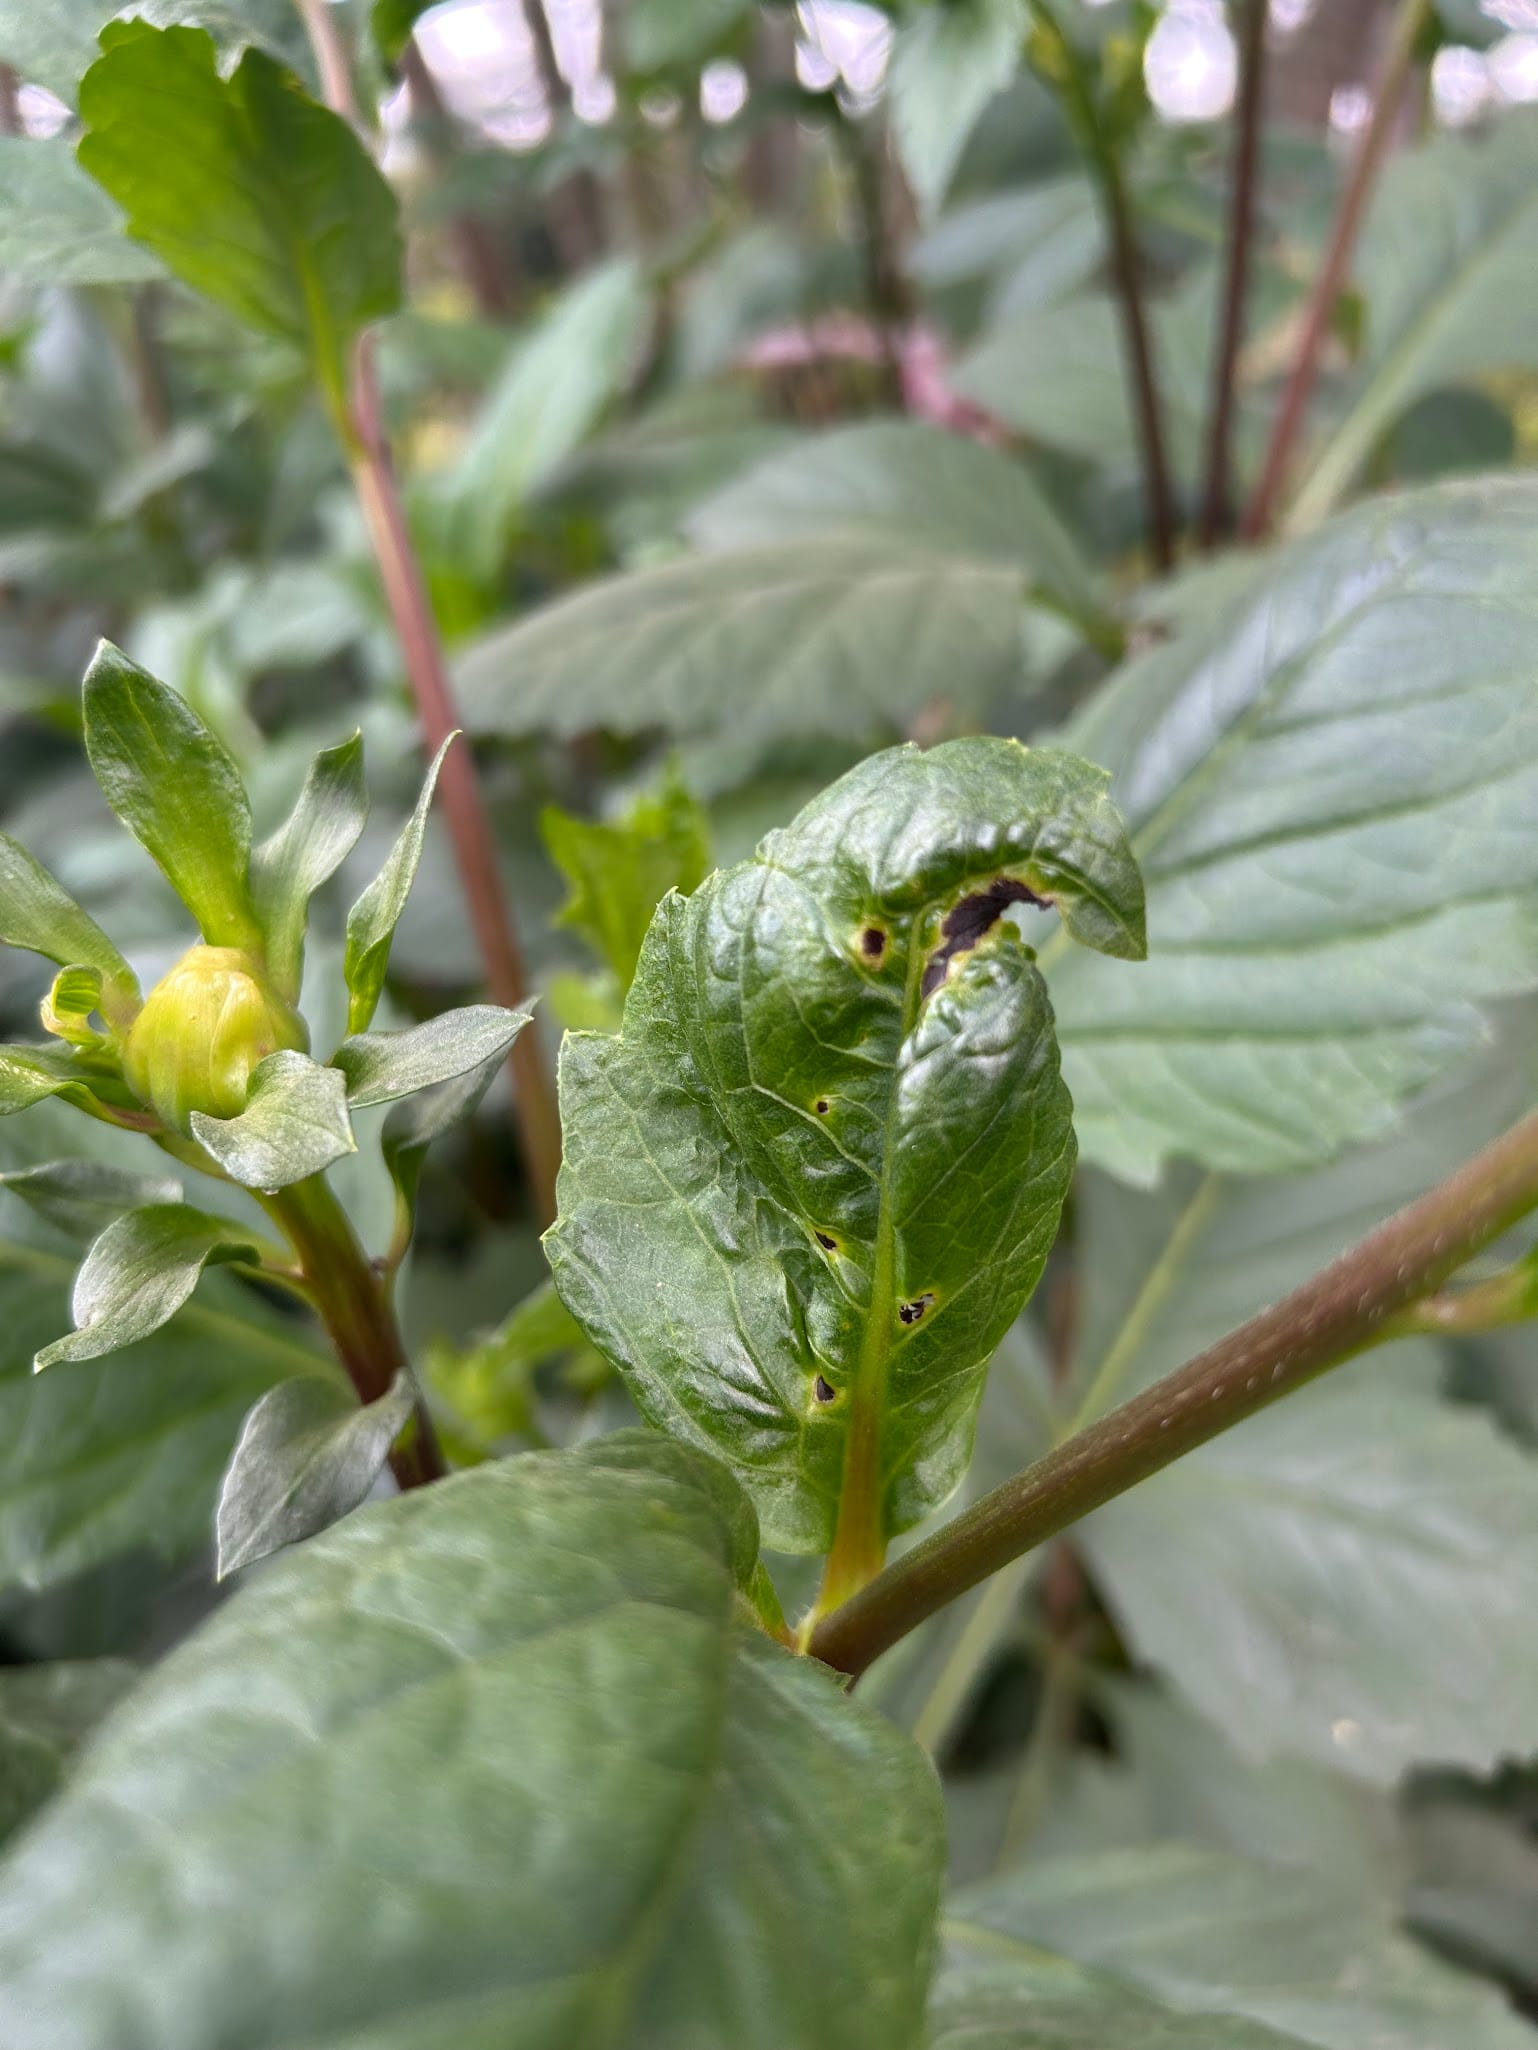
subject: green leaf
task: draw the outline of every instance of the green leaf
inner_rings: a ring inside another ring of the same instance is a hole
[[[1442,1403],[1435,1355],[1419,1341],[1350,1366],[1147,1481],[1084,1523],[1078,1535],[1104,1597],[1139,1658],[1157,1667],[1250,1758],[1308,1757],[1365,1780],[1392,1783],[1407,1764],[1437,1757],[1481,1765],[1525,1745],[1538,1689],[1538,1655],[1510,1619],[1538,1574],[1538,1468],[1476,1410]],[[1070,1393],[1088,1417],[1141,1390],[1307,1278],[1530,1106],[1523,1057],[1532,1019],[1522,1014],[1478,1075],[1436,1094],[1389,1144],[1303,1175],[1251,1181],[1182,1173],[1157,1195],[1130,1192],[1092,1174],[1080,1183],[1078,1222],[1086,1285]]]
[[[11,64],[25,80],[43,85],[67,105],[74,106],[78,83],[100,55],[97,39],[102,29],[125,11],[121,0],[48,0],[40,7],[35,0],[0,0],[0,60]],[[307,43],[291,0],[129,0],[134,15],[157,26],[196,25],[212,31],[222,55],[234,55],[254,42],[289,63],[302,60]]]
[[[534,1378],[538,1370],[565,1359],[575,1363],[575,1377],[587,1379],[595,1368],[600,1379],[608,1376],[607,1364],[589,1346],[583,1330],[561,1300],[550,1280],[544,1281],[522,1300],[493,1332],[461,1350],[437,1343],[428,1350],[426,1376],[430,1390],[452,1408],[463,1427],[487,1451],[510,1439],[535,1438]]]
[[[287,1546],[314,1536],[359,1506],[381,1473],[395,1440],[411,1419],[415,1394],[409,1374],[402,1371],[384,1396],[362,1408],[348,1386],[310,1377],[283,1382],[263,1396],[247,1418],[222,1485],[217,1512],[217,1574],[220,1579]]]
[[[439,0],[374,0],[369,15],[370,31],[383,62],[392,67],[398,65],[411,39],[417,22]]]
[[[457,735],[451,734],[443,743],[429,767],[415,809],[405,825],[382,869],[353,905],[347,919],[343,974],[349,991],[348,1032],[355,1035],[365,1031],[374,1015],[383,987],[394,930],[403,911],[421,857],[428,814],[443,762]]]
[[[354,1109],[388,1102],[456,1079],[500,1060],[532,1017],[533,1000],[513,1009],[484,1005],[458,1008],[403,1031],[360,1034],[342,1041],[331,1063],[345,1078],[347,1104]]]
[[[1271,572],[1215,621],[1127,665],[1068,732],[1067,744],[1108,766],[1147,881],[1150,963],[1133,979],[1047,944],[1064,1063],[1084,1154],[1126,1178],[1149,1182],[1172,1153],[1238,1173],[1303,1166],[1393,1126],[1401,1102],[1485,1036],[1482,1004],[1538,983],[1538,926],[1529,907],[1538,872],[1538,695],[1538,488],[1517,479],[1440,486],[1364,508],[1278,555]]]
[[[630,70],[645,73],[678,66],[697,67],[752,14],[751,0],[632,0],[622,19],[625,57]]]
[[[129,234],[160,257],[175,276],[260,330],[302,347],[335,412],[345,409],[348,349],[361,328],[395,309],[400,297],[400,255],[394,198],[363,144],[345,120],[308,98],[294,76],[262,50],[248,47],[228,80],[218,73],[214,40],[204,31],[129,22],[103,32],[104,53],[80,84],[80,112],[87,131],[77,150],[83,166],[125,210]]]
[[[0,942],[39,953],[62,967],[87,963],[102,974],[104,1014],[120,1029],[130,1022],[140,1002],[139,985],[131,969],[108,937],[41,865],[16,842],[0,832]]]
[[[751,1488],[773,1545],[786,1550],[826,1550],[838,1510],[853,1419],[873,1453],[869,1504],[887,1534],[908,1526],[951,1491],[965,1467],[989,1356],[1034,1286],[1056,1231],[1075,1151],[1044,984],[1003,906],[1029,892],[1053,900],[1076,937],[1131,958],[1141,951],[1141,887],[1099,771],[1073,758],[981,738],[876,755],[842,778],[748,860],[660,907],[617,1038],[568,1036],[560,1068],[566,1153],[547,1252],[562,1296],[652,1422],[718,1452]]]
[[[59,970],[41,1007],[42,1023],[50,1033],[74,1046],[93,1047],[101,1042],[102,1036],[91,1023],[103,1000],[102,978],[99,969],[76,964]]]
[[[67,1320],[74,1261],[0,1239],[0,1587],[9,1592],[54,1588],[127,1552],[144,1551],[178,1563],[207,1544],[219,1482],[246,1412],[265,1390],[287,1376],[333,1371],[277,1314],[230,1290],[218,1308],[220,1276],[210,1277],[197,1299],[146,1342],[103,1359],[59,1363],[43,1376],[32,1373],[33,1355]]]
[[[319,1065],[300,1052],[284,1049],[267,1056],[253,1072],[246,1109],[226,1120],[195,1111],[189,1117],[193,1136],[233,1179],[249,1188],[269,1193],[318,1173],[357,1148],[348,1115],[346,1079],[336,1068]]]
[[[85,743],[92,771],[114,812],[148,851],[197,922],[207,943],[260,954],[261,933],[247,885],[251,830],[249,802],[237,768],[224,746],[179,694],[158,681],[108,642],[100,643],[86,676],[84,694]]]
[[[893,138],[898,156],[923,215],[931,216],[943,198],[974,123],[992,98],[1010,84],[1020,66],[1028,21],[1025,0],[948,0],[948,4],[917,7],[905,15],[894,37],[888,79]]]
[[[128,241],[116,209],[76,162],[72,146],[65,138],[25,139],[0,136],[0,188],[5,192],[5,211],[0,217],[0,274],[29,285],[78,286],[134,283],[164,275],[154,255]]]
[[[604,264],[565,289],[544,312],[530,334],[515,343],[507,366],[486,400],[460,460],[442,488],[457,543],[484,576],[494,574],[504,552],[509,524],[522,504],[574,453],[624,384],[638,355],[651,317],[651,298],[636,260],[627,258]]]
[[[0,1877],[0,1967],[11,2050],[202,2050],[211,2042],[301,2041],[317,2050],[454,2043],[458,2050],[566,2050],[573,2044],[733,2044],[735,2050],[912,2050],[920,2030],[941,1850],[933,1780],[918,1751],[818,1671],[733,1620],[753,1554],[751,1522],[724,1473],[683,1448],[630,1434],[583,1451],[508,1460],[364,1510],[247,1584],[143,1683]],[[170,1911],[194,1887],[198,1914]]]
[[[397,1102],[385,1121],[381,1142],[382,1158],[396,1188],[398,1227],[409,1234],[416,1192],[426,1150],[437,1138],[471,1115],[502,1066],[504,1054],[499,1050],[482,1064]]]
[[[90,1053],[54,1045],[0,1045],[0,1116],[11,1115],[55,1095],[84,1109],[99,1101],[98,1088],[107,1101],[123,1095],[120,1084],[114,1091],[100,1062]]]
[[[1538,1599],[1538,1465],[1482,1416],[1412,1384],[1391,1387],[1352,1368],[1164,1471],[1089,1520],[1081,1536],[1096,1577],[1136,1657],[1160,1667],[1252,1757],[1301,1754],[1389,1786],[1409,1765],[1429,1758],[1484,1768],[1529,1742],[1538,1694],[1538,1655],[1521,1623]]]
[[[317,753],[290,816],[250,856],[250,887],[255,909],[265,930],[267,964],[287,1000],[296,1002],[299,995],[309,903],[314,892],[332,876],[357,842],[368,812],[361,730],[342,743]]]
[[[1023,567],[957,556],[927,545],[854,534],[792,541],[656,566],[597,581],[470,645],[457,667],[462,709],[471,730],[570,737],[598,726],[625,734],[657,728],[688,736],[727,729],[739,738],[832,735],[861,742],[894,737],[935,700],[975,713],[1024,677],[1022,609],[1027,580]]]
[[[1477,139],[1444,135],[1423,148],[1396,152],[1386,164],[1359,241],[1353,280],[1364,302],[1364,348],[1346,384],[1345,401],[1298,495],[1289,519],[1299,527],[1313,525],[1341,501],[1385,434],[1419,399],[1439,389],[1497,372],[1538,367],[1538,337],[1522,310],[1538,287],[1538,122],[1524,109],[1504,116]]]
[[[548,851],[571,888],[557,920],[577,930],[611,971],[622,994],[631,984],[646,932],[658,904],[672,888],[687,894],[703,882],[712,865],[708,817],[674,769],[656,793],[639,799],[616,823],[589,822],[551,805],[541,813],[540,829]]]
[[[59,1788],[73,1755],[89,1731],[130,1687],[138,1671],[127,1661],[107,1658],[0,1669],[0,1844]]]
[[[1092,2003],[1078,2029],[1039,2040],[1068,2050],[1143,2050],[1147,2044],[1264,2050],[1361,2050],[1366,2043],[1408,2050],[1526,2050],[1532,2035],[1493,1988],[1461,1975],[1415,1947],[1394,1928],[1389,1912],[1350,1875],[1259,1863],[1178,1844],[1097,1857],[1041,1860],[958,1896],[943,1926],[960,1980],[947,1977],[964,2018],[966,1986],[981,1966],[991,2003],[974,2012],[1002,2017],[1009,1978],[1014,1978],[1016,2010],[1030,2025],[1038,1995],[1051,2007],[1056,1987],[1076,1998],[1055,1951],[1106,1977],[1103,2034],[1096,2034]],[[1138,2035],[1134,1991],[1163,2011]],[[1228,2034],[1206,2031],[1192,2016],[1223,2017]],[[1031,2043],[1032,2037],[988,2037],[980,2042]],[[971,2044],[960,2030],[939,2044]]]
[[[729,550],[845,532],[923,542],[967,560],[1017,566],[1044,592],[1077,613],[1094,615],[1104,610],[1104,597],[1077,541],[1025,466],[995,449],[922,421],[874,420],[828,430],[758,462],[699,506],[686,523],[691,537],[703,548]]]
[[[1061,1958],[1022,1943],[1010,1961],[971,1962],[943,1974],[934,2004],[930,2050],[1299,2050],[1302,2039],[1226,2013],[1195,2017],[1185,2010],[1148,1997],[1119,1979],[1084,1970]]]
[[[98,1160],[64,1159],[0,1172],[0,1189],[9,1190],[57,1229],[73,1237],[94,1238],[115,1218],[142,1206],[179,1203],[183,1190],[175,1176],[140,1173]]]
[[[59,1362],[93,1359],[136,1343],[164,1325],[191,1295],[208,1263],[258,1258],[251,1236],[226,1218],[216,1217],[182,1203],[150,1205],[117,1218],[93,1243],[75,1279],[71,1302],[74,1331],[37,1351],[33,1365],[39,1372]]]

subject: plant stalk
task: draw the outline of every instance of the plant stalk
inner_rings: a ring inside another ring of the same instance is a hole
[[[1245,512],[1241,530],[1245,540],[1260,540],[1270,534],[1293,461],[1318,373],[1325,338],[1351,262],[1363,216],[1389,142],[1430,0],[1401,0],[1378,78],[1371,114],[1361,134],[1323,258],[1305,306],[1297,351],[1278,407],[1256,488]]]
[[[1230,203],[1221,327],[1214,371],[1204,493],[1199,532],[1200,545],[1209,549],[1232,530],[1233,518],[1232,489],[1232,436],[1238,362],[1243,340],[1251,265],[1263,111],[1268,0],[1244,0],[1241,25],[1239,86],[1230,181]]]
[[[1534,1112],[1295,1291],[1133,1399],[1083,1429],[899,1559],[848,1602],[822,1617],[809,1635],[810,1653],[842,1672],[856,1677],[890,1646],[968,1589],[1174,1460],[1346,1359],[1396,1334],[1393,1319],[1437,1291],[1458,1268],[1538,1205],[1538,1117]]]
[[[355,352],[350,394],[327,391],[325,397],[348,460],[392,615],[427,750],[432,755],[461,727],[431,605],[400,497],[383,424],[370,338],[363,335]],[[491,996],[496,1003],[513,1009],[529,994],[520,945],[502,886],[494,839],[469,747],[457,747],[445,757],[439,784],[462,890]],[[509,1051],[515,1113],[535,1210],[542,1228],[555,1221],[555,1177],[562,1149],[556,1097],[534,1033],[522,1033]],[[358,127],[359,115],[349,68],[328,0],[298,0],[332,109]]]
[[[292,1247],[309,1294],[339,1358],[364,1405],[381,1399],[401,1371],[411,1372],[400,1333],[383,1284],[366,1255],[343,1208],[322,1175],[318,1175],[259,1199]],[[447,1469],[432,1420],[419,1393],[415,1396],[412,1423],[392,1450],[389,1463],[402,1491],[444,1477]]]
[[[1067,111],[1085,149],[1099,192],[1109,243],[1111,277],[1121,317],[1128,360],[1133,408],[1141,447],[1151,554],[1159,571],[1166,571],[1174,565],[1177,521],[1166,448],[1162,406],[1143,292],[1143,270],[1127,191],[1115,145],[1104,128],[1078,53],[1047,0],[1029,0],[1032,15],[1054,44]]]
[[[423,577],[413,548],[382,427],[372,358],[366,336],[358,347],[353,378],[351,456],[354,480],[403,652],[427,749],[433,754],[460,724]],[[451,749],[442,766],[440,788],[462,889],[493,1001],[511,1009],[527,1000],[528,984],[521,950],[499,874],[495,842],[470,750],[464,745]],[[555,1181],[561,1150],[559,1115],[551,1082],[534,1032],[517,1037],[509,1054],[519,1132],[536,1210],[542,1227],[555,1219]]]

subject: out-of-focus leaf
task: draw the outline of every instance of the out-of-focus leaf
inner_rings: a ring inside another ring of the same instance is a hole
[[[343,1041],[331,1063],[345,1078],[347,1103],[354,1109],[385,1103],[473,1073],[502,1058],[532,1017],[532,1001],[513,1009],[482,1005],[451,1010],[406,1031],[361,1034]]]
[[[0,61],[9,63],[24,80],[42,85],[68,105],[75,105],[78,84],[100,54],[97,36],[111,21],[126,13],[161,27],[182,25],[206,28],[215,38],[222,55],[231,56],[256,43],[284,62],[304,65],[307,43],[291,0],[126,0],[60,0],[0,0]]]
[[[1077,542],[1025,466],[994,449],[921,421],[872,421],[836,428],[758,462],[695,510],[687,524],[692,538],[704,548],[728,550],[851,530],[925,542],[963,559],[1018,565],[1040,589],[1077,612],[1094,614],[1105,601]]]
[[[150,1205],[177,1204],[183,1191],[175,1176],[141,1173],[92,1159],[64,1159],[0,1172],[0,1187],[23,1201],[56,1228],[70,1236],[95,1239],[110,1221],[128,1211]]]
[[[129,235],[155,253],[174,274],[257,329],[283,337],[303,349],[334,408],[343,405],[348,347],[362,327],[395,309],[400,294],[400,254],[394,197],[360,139],[344,119],[308,98],[293,75],[262,50],[249,47],[228,79],[217,70],[215,40],[203,30],[128,22],[103,35],[104,53],[80,84],[80,112],[87,131],[77,151],[82,165],[125,210]]]
[[[744,738],[824,734],[863,742],[892,737],[937,700],[974,713],[1023,676],[1022,609],[1027,580],[1024,568],[893,540],[833,535],[675,562],[599,581],[469,646],[458,665],[462,709],[473,730],[570,736],[597,727],[627,733],[656,728],[688,736],[724,728]]]
[[[628,257],[604,265],[564,289],[527,338],[514,343],[510,362],[486,401],[463,456],[443,487],[459,543],[488,575],[495,570],[505,544],[507,527],[518,507],[574,452],[624,383],[643,340],[652,305],[637,263]]]
[[[246,1108],[232,1118],[216,1118],[194,1110],[190,1121],[193,1135],[233,1179],[249,1188],[270,1192],[315,1175],[357,1148],[348,1115],[346,1079],[338,1069],[317,1064],[302,1053],[284,1049],[270,1054],[254,1069]]]
[[[924,215],[932,215],[944,195],[974,123],[988,102],[1009,84],[1021,64],[1028,16],[1025,0],[948,0],[948,4],[913,8],[904,15],[894,37],[888,79],[893,137],[900,161]]]
[[[610,971],[621,994],[629,988],[646,933],[658,904],[672,888],[689,895],[704,879],[712,864],[708,817],[675,770],[670,771],[659,790],[638,800],[617,822],[589,821],[550,806],[541,817],[541,832],[553,860],[566,878],[571,890],[558,918],[581,933]]]
[[[257,1258],[250,1234],[243,1234],[228,1219],[212,1216],[180,1202],[147,1206],[117,1218],[93,1244],[76,1277],[70,1303],[76,1329],[38,1351],[33,1365],[40,1371],[59,1362],[88,1360],[125,1348],[157,1331],[187,1301],[208,1263]]]
[[[1538,117],[1522,108],[1506,113],[1486,136],[1441,136],[1422,148],[1394,153],[1386,164],[1359,240],[1353,278],[1364,303],[1364,351],[1349,380],[1344,410],[1306,476],[1289,517],[1295,526],[1313,525],[1340,502],[1386,431],[1419,399],[1439,388],[1491,372],[1538,367],[1538,333],[1522,311],[1538,288]]]
[[[362,1407],[346,1384],[308,1377],[283,1382],[263,1396],[247,1417],[221,1488],[216,1520],[217,1572],[220,1579],[287,1546],[313,1536],[355,1509],[367,1496],[412,1413],[415,1388],[404,1370],[383,1397]]]
[[[1069,730],[1066,743],[1108,767],[1147,879],[1151,961],[1128,981],[1050,940],[1044,948],[1082,1151],[1125,1177],[1149,1182],[1172,1153],[1237,1172],[1301,1166],[1391,1127],[1401,1102],[1485,1035],[1481,1004],[1538,982],[1537,841],[1527,827],[1538,804],[1538,489],[1516,479],[1441,486],[1367,507],[1277,556],[1274,568],[1214,623],[1128,665]]]
[[[534,1376],[538,1370],[562,1359],[573,1360],[583,1376],[595,1369],[607,1377],[608,1367],[590,1345],[582,1329],[547,1279],[520,1302],[496,1330],[460,1351],[440,1344],[429,1351],[426,1371],[430,1389],[448,1403],[477,1442],[488,1451],[509,1439],[534,1435]]]
[[[558,1189],[560,1218],[545,1242],[560,1293],[653,1423],[724,1456],[750,1489],[777,1549],[825,1551],[833,1533],[853,1430],[870,1450],[869,1504],[886,1537],[910,1525],[951,1491],[965,1469],[988,1359],[1035,1284],[1055,1233],[1074,1157],[1068,1101],[1058,1079],[1046,989],[1003,906],[1024,891],[1051,898],[1082,942],[1134,959],[1141,949],[1141,889],[1100,771],[1075,759],[987,738],[871,756],[763,842],[757,856],[662,904],[647,940],[619,1036],[569,1035],[560,1062],[565,1154]]]
[[[310,897],[332,875],[356,843],[367,815],[362,732],[316,755],[290,816],[250,857],[250,881],[253,904],[265,930],[267,963],[283,994],[291,1002],[298,1001]]]
[[[41,954],[59,965],[86,964],[101,972],[105,1013],[114,1024],[126,1025],[139,1005],[139,982],[115,945],[41,864],[16,842],[0,832],[0,942]]]
[[[1035,1999],[1043,1999],[1045,2021],[1066,1996],[1064,2027],[1038,2040],[1069,2050],[1144,2050],[1148,2045],[1244,2050],[1362,2050],[1367,2043],[1403,2050],[1527,2050],[1532,2034],[1493,1989],[1434,1960],[1397,1932],[1385,1910],[1348,1875],[1345,1879],[1172,1845],[1096,1858],[1044,1860],[962,1893],[952,1904],[943,1925],[957,1977],[942,1981],[941,2016],[954,1999],[965,2020],[969,1984],[988,1994],[990,2004],[972,2008],[999,2032],[940,2034],[945,2050],[1030,2044],[1032,2035],[1006,2032],[1012,2014],[1029,2030]],[[1089,1995],[1061,1985],[1059,1957],[1106,1975],[1099,2021]],[[1158,2013],[1118,2012],[1112,1987],[1141,1994]],[[1192,2017],[1223,2017],[1223,2031]]]
[[[1104,258],[1104,231],[1091,180],[1077,171],[983,196],[953,207],[913,244],[907,260],[914,279],[931,290],[991,280],[988,301],[989,317],[1001,319],[1051,302],[1088,283]]]
[[[125,1660],[106,1658],[0,1669],[0,1844],[59,1787],[75,1751],[91,1729],[132,1685],[137,1669]]]
[[[630,69],[646,73],[677,65],[696,65],[753,13],[751,0],[633,0],[620,20],[625,53]]]
[[[196,920],[209,944],[260,953],[261,934],[247,884],[251,823],[248,799],[238,771],[226,748],[179,694],[166,687],[110,643],[99,646],[84,682],[85,744],[93,773],[113,810],[150,854]]]
[[[393,936],[412,886],[421,857],[428,814],[443,761],[457,735],[447,737],[429,767],[416,804],[383,867],[353,905],[347,917],[344,974],[349,994],[348,1033],[362,1034],[370,1024],[382,992]]]
[[[639,2046],[732,2042],[737,2050],[918,2050],[940,1858],[935,1788],[920,1753],[819,1671],[734,1620],[755,1552],[751,1513],[720,1468],[681,1447],[634,1433],[573,1454],[526,1455],[366,1509],[253,1580],[157,1669],[107,1730],[0,1878],[0,1949],[10,2050],[204,2050],[212,2041],[302,2041],[318,2050],[453,2039],[459,2050],[556,2050],[602,2040]],[[171,1911],[195,1887],[199,1913]]]
[[[64,138],[28,139],[0,137],[0,191],[5,195],[0,217],[0,274],[37,286],[129,284],[164,275],[154,254],[133,244],[125,235],[120,214],[76,162],[71,145]]]

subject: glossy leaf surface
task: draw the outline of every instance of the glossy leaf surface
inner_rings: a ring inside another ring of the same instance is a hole
[[[221,1488],[216,1521],[217,1571],[220,1578],[325,1529],[363,1502],[383,1468],[392,1446],[411,1416],[414,1392],[409,1376],[402,1373],[384,1396],[362,1408],[346,1384],[310,1377],[286,1381],[266,1394],[246,1419]]]
[[[353,1034],[365,1032],[376,1010],[383,987],[394,930],[403,911],[420,861],[429,811],[444,758],[457,736],[448,736],[429,767],[418,800],[380,871],[352,906],[347,917],[344,974],[349,992],[348,1029]]]
[[[634,1434],[573,1453],[510,1460],[365,1510],[245,1586],[134,1695],[0,1877],[0,1944],[9,2050],[205,2050],[211,2042],[301,2041],[317,2050],[415,2050],[452,2039],[458,2050],[661,2050],[730,2040],[740,2050],[908,2050],[920,2035],[940,1854],[935,1788],[921,1754],[818,1671],[733,1620],[755,1550],[751,1516],[728,1475],[684,1448]]]
[[[253,1072],[247,1107],[232,1118],[217,1118],[198,1111],[191,1115],[192,1134],[232,1178],[248,1188],[271,1192],[318,1173],[357,1148],[348,1114],[346,1080],[337,1068],[318,1065],[299,1052],[284,1050],[268,1055]]]
[[[260,951],[261,934],[247,883],[252,823],[246,791],[227,749],[180,695],[105,641],[98,649],[86,677],[84,699],[86,745],[91,768],[109,804],[158,865],[212,946]]]
[[[108,1226],[92,1246],[76,1277],[71,1303],[76,1330],[37,1351],[35,1366],[40,1371],[62,1361],[91,1359],[124,1348],[160,1329],[191,1295],[207,1263],[256,1257],[250,1237],[227,1219],[215,1217],[182,1203],[167,1203],[129,1212]]]
[[[346,383],[346,351],[362,327],[394,309],[400,294],[395,200],[358,136],[344,119],[308,98],[296,78],[263,50],[249,47],[228,79],[219,75],[214,40],[202,30],[127,22],[106,32],[104,53],[81,83],[81,163],[124,209],[130,234],[160,257],[173,273],[256,328],[285,337],[305,351],[322,386],[338,405]]]
[[[250,863],[251,896],[265,929],[266,959],[281,992],[290,1003],[298,1001],[310,897],[340,866],[355,844],[366,820],[368,804],[364,778],[362,733],[316,755],[290,816],[253,852]]]
[[[1000,917],[1010,900],[1051,898],[1076,938],[1127,958],[1142,952],[1141,886],[1100,772],[1073,758],[982,739],[872,756],[761,845],[758,855],[659,908],[618,1036],[570,1035],[560,1071],[566,1151],[549,1259],[563,1297],[654,1423],[718,1451],[742,1476],[777,1547],[820,1551],[829,1543],[853,1428],[879,1438],[881,1518],[887,1533],[906,1527],[953,1488],[964,1468],[988,1358],[1035,1283],[1054,1236],[1074,1157],[1068,1097],[1059,1080],[1047,989],[1017,931]]]

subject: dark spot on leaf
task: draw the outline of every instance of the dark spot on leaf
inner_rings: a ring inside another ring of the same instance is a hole
[[[835,1399],[836,1392],[820,1373],[816,1379],[814,1386],[814,1393],[817,1401],[822,1404],[828,1404]]]
[[[925,967],[921,989],[922,996],[927,997],[943,982],[951,961],[959,955],[971,950],[994,925],[1008,905],[1021,901],[1043,907],[1048,901],[1017,880],[1000,876],[986,890],[962,898],[946,916],[941,928],[942,942]]]
[[[862,931],[860,938],[861,951],[867,959],[874,963],[879,963],[884,955],[888,937],[884,930],[876,926],[869,926]]]
[[[819,1245],[830,1252],[838,1249],[837,1239],[819,1230],[815,1230],[814,1235]]]
[[[831,1107],[827,1098],[819,1098],[814,1105],[814,1109],[817,1115],[826,1115]]]
[[[915,1299],[900,1306],[898,1314],[901,1322],[905,1325],[911,1326],[919,1321],[927,1308],[934,1303],[935,1298],[933,1292],[926,1292]]]

